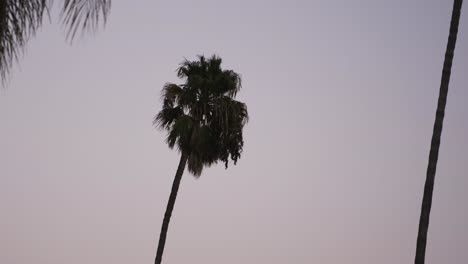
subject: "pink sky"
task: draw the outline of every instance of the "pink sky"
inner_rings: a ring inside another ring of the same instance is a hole
[[[152,118],[160,108],[159,95],[164,82],[178,82],[174,71],[185,57],[192,60],[198,54],[219,54],[224,60],[223,67],[242,73],[244,87],[238,98],[247,103],[251,118],[246,128],[244,153],[237,166],[224,170],[223,164],[207,169],[198,181],[186,172],[183,178],[168,235],[163,263],[282,264],[286,263],[357,264],[413,263],[423,186],[452,6],[451,1],[374,1],[212,1],[114,1],[107,27],[93,36],[85,36],[70,46],[64,41],[65,35],[60,26],[47,24],[29,44],[25,55],[12,73],[10,85],[0,91],[0,264],[29,263],[42,264],[153,263],[157,239],[179,155],[164,144],[165,134],[152,128]],[[468,258],[468,191],[468,74],[468,15],[463,8],[437,172],[427,251],[427,263],[461,263]]]

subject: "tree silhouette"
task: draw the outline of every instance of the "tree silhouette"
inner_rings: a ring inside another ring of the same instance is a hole
[[[34,36],[37,31],[42,25],[44,16],[49,16],[51,8],[53,4],[53,0],[0,0],[0,79],[4,82],[7,78],[14,61],[17,61],[19,56],[23,51],[30,37]],[[79,29],[88,30],[95,30],[100,20],[106,21],[111,5],[111,0],[63,0],[61,11],[61,21],[67,28],[67,38],[72,40]]]
[[[415,264],[423,264],[425,261],[425,256],[430,213],[431,209],[434,184],[440,144],[442,130],[449,85],[452,63],[455,49],[462,4],[463,0],[455,0],[454,2],[448,40],[443,67],[442,76],[439,95],[435,121],[433,131],[426,178],[422,203],[418,234],[415,260]]]
[[[181,154],[179,164],[175,175],[160,234],[155,263],[161,264],[169,224],[182,175],[187,164],[188,171],[196,177],[200,176],[204,167],[213,165],[219,161],[224,162],[227,169],[229,158],[235,163],[240,158],[243,147],[243,137],[242,130],[248,119],[247,105],[234,99],[241,86],[241,77],[233,71],[221,69],[221,58],[214,55],[208,59],[203,56],[199,56],[197,61],[184,61],[177,72],[178,77],[186,81],[180,85],[168,83],[163,87],[162,94],[163,106],[161,111],[156,115],[154,122],[158,127],[167,131],[167,144],[171,149],[176,147]]]

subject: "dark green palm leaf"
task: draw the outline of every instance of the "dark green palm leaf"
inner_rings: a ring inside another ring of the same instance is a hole
[[[178,149],[181,151],[185,151],[190,152],[190,148],[191,136],[194,125],[193,119],[187,115],[182,115],[176,119],[174,123],[169,129],[167,141],[171,149],[177,144]]]
[[[183,94],[183,89],[179,86],[175,84],[171,83],[168,83],[164,85],[162,92],[162,98],[164,106],[162,107],[173,107],[175,103],[176,103],[180,104],[179,100]]]
[[[187,167],[190,173],[192,173],[195,177],[199,178],[203,170],[204,165],[202,160],[199,156],[194,153],[193,153],[189,155]]]
[[[47,10],[48,6],[48,1],[44,0],[30,0],[26,1],[14,0],[0,0],[0,77],[4,82],[13,63],[23,51],[26,44],[30,37],[34,35],[37,30],[42,24],[44,14]]]
[[[183,110],[179,107],[173,107],[171,108],[164,108],[158,113],[153,122],[154,124],[162,129],[169,129],[179,117],[183,115]]]
[[[96,30],[99,24],[99,21],[103,21],[103,24],[105,24],[111,7],[111,0],[64,0],[64,4],[62,10],[62,18],[63,22],[68,28],[67,38],[71,40],[74,38],[79,29],[85,31],[89,30],[93,31]]]
[[[44,14],[48,14],[54,0],[0,0],[0,78],[4,83],[7,79],[8,74],[13,64],[22,53],[30,37],[34,36],[38,29],[42,25]],[[106,22],[111,6],[111,0],[64,0],[62,8],[62,21],[67,28],[67,38],[72,40],[79,29],[86,31],[91,30],[95,30],[98,26],[99,21]]]

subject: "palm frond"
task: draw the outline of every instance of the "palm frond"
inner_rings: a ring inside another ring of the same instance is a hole
[[[186,115],[181,115],[170,127],[168,132],[168,136],[166,140],[170,148],[173,148],[176,144],[180,151],[185,151],[190,152],[190,143],[192,131],[195,124],[193,120],[190,116]]]
[[[180,64],[180,66],[177,71],[177,75],[178,77],[183,79],[197,76],[201,76],[206,75],[208,66],[206,59],[203,55],[198,55],[198,60],[196,61],[190,61],[186,59]]]
[[[177,102],[177,104],[183,93],[183,89],[179,86],[175,84],[171,83],[166,83],[162,89],[161,98],[163,102],[163,107],[173,107]]]
[[[4,83],[13,64],[23,52],[27,42],[36,32],[42,24],[44,14],[49,12],[53,0],[0,0],[0,78]],[[61,18],[63,23],[67,26],[67,38],[72,41],[79,29],[95,31],[102,20],[105,25],[111,6],[111,0],[64,0],[63,3]]]
[[[244,126],[248,121],[249,117],[248,114],[247,107],[244,103],[234,100],[226,96],[219,99],[215,104],[216,110],[213,118],[214,120],[212,126],[217,132],[219,136],[218,140],[220,149],[219,152],[220,158],[225,164],[227,169],[229,158],[236,164],[242,153],[244,144],[242,131]]]
[[[213,76],[215,76],[221,73],[221,66],[222,60],[219,56],[213,55],[208,61],[208,69],[209,73]]]
[[[227,96],[224,96],[217,99],[214,103],[214,119],[222,129],[228,131],[234,128],[237,129],[242,129],[245,124],[247,123],[249,118],[246,104],[238,101],[234,100]]]
[[[72,41],[79,29],[86,31],[95,31],[99,25],[99,23],[102,19],[103,24],[105,24],[111,7],[111,0],[64,0],[64,4],[62,10],[62,20],[64,24],[68,27],[67,31],[67,38]]]
[[[179,107],[173,107],[169,108],[163,108],[155,117],[153,121],[153,124],[161,129],[168,129],[174,124],[177,119],[183,115],[183,110]]]
[[[26,1],[10,0],[0,0],[0,77],[3,83],[5,81],[13,63],[23,51],[26,44],[30,37],[34,35],[38,29],[42,24],[44,14],[48,9],[49,0],[30,0]]]
[[[227,70],[223,72],[223,77],[224,75],[226,79],[225,82],[225,94],[230,97],[233,98],[237,95],[242,86],[241,76],[233,71],[229,70]]]
[[[192,132],[191,143],[190,141],[192,153],[196,154],[204,164],[204,165],[209,166],[217,161],[218,157],[218,149],[216,140],[216,136],[214,132],[208,125],[203,125],[201,126],[195,126]]]
[[[201,173],[202,173],[204,165],[203,162],[199,156],[194,153],[191,153],[189,156],[187,165],[189,172],[197,178],[200,177]]]

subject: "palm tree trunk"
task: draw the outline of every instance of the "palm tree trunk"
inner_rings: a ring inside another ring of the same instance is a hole
[[[187,161],[189,155],[182,153],[176,174],[173,183],[172,188],[165,213],[161,230],[159,240],[156,257],[155,260],[155,264],[160,264],[162,260],[162,257],[164,249],[166,238],[167,233],[170,220],[175,203],[180,183]]]
[[[426,179],[421,210],[418,234],[415,260],[415,264],[424,264],[430,213],[431,209],[434,184],[441,136],[449,85],[452,64],[456,42],[461,9],[463,0],[454,0],[450,29],[443,68],[442,76],[435,121],[434,125],[428,164]]]

